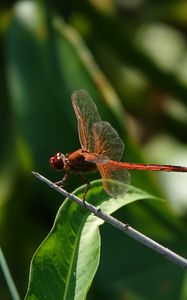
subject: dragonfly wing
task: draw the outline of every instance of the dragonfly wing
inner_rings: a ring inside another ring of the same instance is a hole
[[[121,159],[124,149],[124,144],[117,132],[110,124],[110,123],[103,121],[93,124],[93,130],[95,145],[94,152],[101,155],[108,157],[112,160],[114,160],[118,161]]]
[[[119,166],[115,166],[110,163],[105,163],[107,164],[98,164],[97,167],[101,175],[102,179],[103,186],[106,192],[106,193],[115,198],[117,198],[121,196],[123,196],[127,193],[129,184],[130,184],[130,176],[129,172],[125,169],[124,169]]]
[[[107,163],[111,160],[106,156],[102,155],[103,154],[91,153],[83,152],[82,155],[84,156],[85,160],[96,164],[100,164],[98,163],[103,164]]]
[[[85,90],[77,90],[79,91],[75,91],[72,95],[72,102],[75,113],[77,118],[78,124],[79,139],[83,150],[86,150],[90,152],[94,152],[95,144],[94,138],[93,135],[93,124],[97,123],[99,124],[101,120],[101,119],[96,106],[92,99],[89,95]]]

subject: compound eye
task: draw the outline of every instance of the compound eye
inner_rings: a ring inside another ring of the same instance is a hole
[[[50,158],[49,162],[51,167],[56,169],[59,170],[63,170],[64,166],[64,164],[63,157],[64,157],[62,153],[59,152],[55,154]]]

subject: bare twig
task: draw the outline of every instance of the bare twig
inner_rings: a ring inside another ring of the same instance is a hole
[[[69,198],[75,202],[79,205],[86,208],[87,209],[95,215],[110,224],[129,236],[138,241],[147,247],[152,249],[166,258],[170,261],[186,269],[187,269],[187,259],[183,258],[183,257],[168,249],[141,233],[136,230],[127,224],[125,224],[121,222],[113,217],[105,213],[100,209],[87,202],[84,203],[81,199],[74,195],[69,193],[65,190],[59,187],[49,180],[43,176],[38,173],[34,172],[32,173],[39,179],[44,182],[51,188],[55,190],[66,197]]]

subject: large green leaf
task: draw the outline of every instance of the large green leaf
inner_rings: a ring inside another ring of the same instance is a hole
[[[85,299],[88,290],[98,267],[100,254],[100,236],[98,228],[104,221],[91,214],[85,209],[80,207],[75,203],[67,199],[62,205],[59,210],[53,227],[48,236],[39,248],[34,257],[31,266],[29,287],[26,299],[48,299],[52,300],[65,299]],[[110,198],[103,190],[100,180],[93,182],[92,188],[88,194],[88,201],[99,207],[104,211],[110,214],[124,205],[137,200],[148,198],[156,199],[156,198],[136,188],[131,186],[126,196],[118,199]],[[79,196],[82,196],[82,188],[78,188],[75,193]]]

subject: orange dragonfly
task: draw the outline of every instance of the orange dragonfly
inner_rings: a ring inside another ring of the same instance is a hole
[[[72,93],[72,103],[77,118],[79,138],[82,148],[65,155],[63,153],[59,152],[53,155],[50,159],[50,166],[58,170],[64,170],[64,176],[62,180],[56,183],[57,185],[62,186],[65,184],[71,173],[75,173],[79,175],[82,180],[86,183],[86,188],[83,197],[84,200],[89,189],[90,185],[89,181],[84,177],[84,174],[94,171],[98,169],[101,175],[104,189],[108,195],[116,198],[123,195],[128,191],[128,187],[130,183],[130,175],[128,170],[142,170],[174,172],[187,172],[187,167],[169,165],[147,164],[120,162],[124,149],[124,144],[115,129],[107,121],[102,121],[95,104],[89,94],[84,90],[79,90]]]

